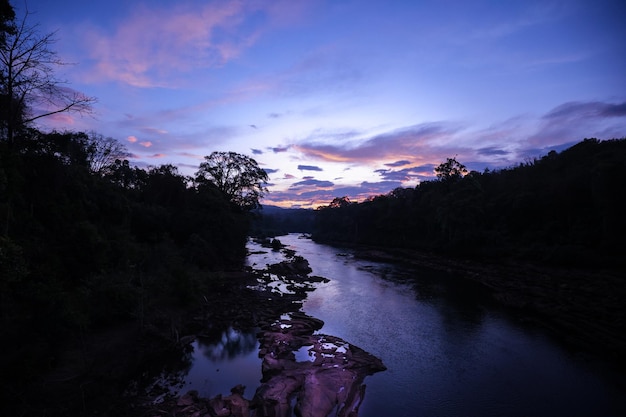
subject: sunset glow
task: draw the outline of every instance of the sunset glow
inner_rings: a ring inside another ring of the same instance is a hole
[[[71,88],[98,99],[95,117],[57,117],[40,120],[39,128],[97,132],[122,142],[133,156],[131,163],[143,166],[173,163],[185,174],[193,175],[203,157],[214,151],[233,151],[253,157],[270,175],[269,194],[263,203],[289,207],[316,207],[344,195],[355,201],[434,178],[433,168],[452,155],[473,171],[505,167],[567,147],[587,137],[605,139],[626,137],[626,8],[621,1],[393,1],[260,1],[201,1],[197,0],[111,1],[96,6],[73,0],[59,3],[42,0],[28,0],[29,20],[45,32],[57,31],[55,47],[63,61],[77,64],[61,68],[60,78],[67,79]],[[23,16],[26,3],[12,2],[18,16]]]

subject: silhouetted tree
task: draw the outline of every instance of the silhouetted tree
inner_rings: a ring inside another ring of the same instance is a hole
[[[14,25],[15,13],[13,8],[8,0],[0,0],[0,43],[4,43],[6,38],[6,34],[10,33],[15,30]]]
[[[222,192],[227,196],[230,201],[245,211],[254,209],[260,206],[259,201],[267,191],[265,184],[268,179],[267,173],[259,167],[256,161],[250,157],[233,152],[214,152],[205,157],[205,162],[201,163],[195,177],[196,183],[212,182]]]
[[[437,178],[442,181],[456,181],[462,178],[468,172],[465,166],[459,162],[454,158],[447,158],[446,162],[440,164],[435,170]]]
[[[38,119],[62,112],[90,113],[95,99],[63,86],[66,82],[57,78],[54,73],[54,68],[66,64],[58,58],[56,52],[50,49],[54,41],[54,33],[40,34],[37,25],[30,26],[27,22],[29,15],[27,11],[20,22],[14,23],[9,19],[15,16],[6,11],[3,15],[3,38],[0,44],[0,93],[2,97],[2,130],[8,141],[12,143],[17,130]]]
[[[113,168],[117,160],[123,160],[131,156],[126,147],[114,138],[104,136],[95,132],[90,132],[87,138],[87,152],[90,168],[92,172],[102,175],[109,173]]]

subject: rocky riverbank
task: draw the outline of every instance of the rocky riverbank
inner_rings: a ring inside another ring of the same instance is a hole
[[[365,394],[364,380],[366,376],[386,369],[381,360],[336,336],[317,333],[323,326],[323,322],[300,311],[301,303],[306,297],[307,292],[314,290],[315,283],[328,281],[324,278],[310,275],[311,270],[306,260],[286,250],[288,260],[270,265],[261,271],[246,270],[245,285],[226,289],[230,294],[213,294],[207,299],[204,311],[193,319],[179,338],[181,347],[197,337],[210,337],[206,330],[232,326],[242,329],[258,328],[257,337],[260,343],[259,356],[262,360],[262,379],[257,387],[234,386],[229,395],[219,395],[213,398],[203,398],[194,390],[179,396],[137,396],[133,406],[139,415],[162,416],[207,416],[262,417],[266,416],[291,417],[294,412],[307,417],[324,417],[333,413],[338,416],[356,416]]]

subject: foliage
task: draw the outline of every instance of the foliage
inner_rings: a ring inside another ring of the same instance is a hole
[[[242,209],[247,211],[260,207],[259,201],[267,191],[265,184],[268,180],[267,173],[259,167],[255,159],[233,152],[214,152],[205,157],[205,161],[201,163],[196,176],[196,182],[203,184],[210,181],[233,203]]]
[[[457,181],[461,179],[468,172],[465,166],[457,161],[456,158],[447,158],[446,162],[441,163],[440,165],[435,168],[435,172],[438,179],[442,181]]]
[[[258,237],[271,237],[283,235],[294,232],[305,233],[312,233],[315,214],[313,210],[297,208],[286,209],[272,206],[263,206],[263,209],[254,210],[251,227],[251,235]]]
[[[219,271],[242,266],[249,225],[248,214],[232,204],[216,186],[207,181],[196,185],[170,164],[144,169],[130,166],[127,160],[111,160],[111,154],[104,154],[94,166],[94,155],[109,150],[120,157],[125,151],[121,145],[97,135],[67,132],[42,133],[36,130],[25,130],[12,147],[7,141],[0,141],[0,318],[4,337],[15,342],[0,347],[0,374],[16,381],[33,376],[45,369],[46,359],[70,336],[124,321],[136,321],[142,325],[148,317],[169,306],[192,302],[201,296]],[[26,342],[33,349],[21,350]],[[22,343],[25,330],[30,336]]]
[[[560,153],[553,151],[543,157],[498,171],[468,172],[455,158],[450,158],[436,169],[440,180],[423,182],[413,189],[399,189],[357,204],[337,200],[316,211],[314,238],[321,241],[361,243],[384,246],[427,249],[467,256],[494,257],[512,257],[544,263],[572,266],[625,267],[622,255],[626,250],[626,244],[622,237],[626,232],[626,218],[620,213],[626,192],[626,139],[601,141],[594,139],[587,139]]]

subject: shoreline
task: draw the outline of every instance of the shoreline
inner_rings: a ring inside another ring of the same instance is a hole
[[[619,271],[609,270],[604,271],[558,268],[525,262],[482,260],[450,257],[413,249],[376,247],[365,245],[345,244],[338,242],[318,242],[332,246],[348,248],[354,251],[354,257],[375,261],[393,263],[445,272],[478,283],[487,289],[498,304],[510,310],[521,319],[545,329],[571,349],[592,354],[617,365],[621,372],[626,372],[626,309],[623,304],[626,299],[626,280],[620,276]]]

